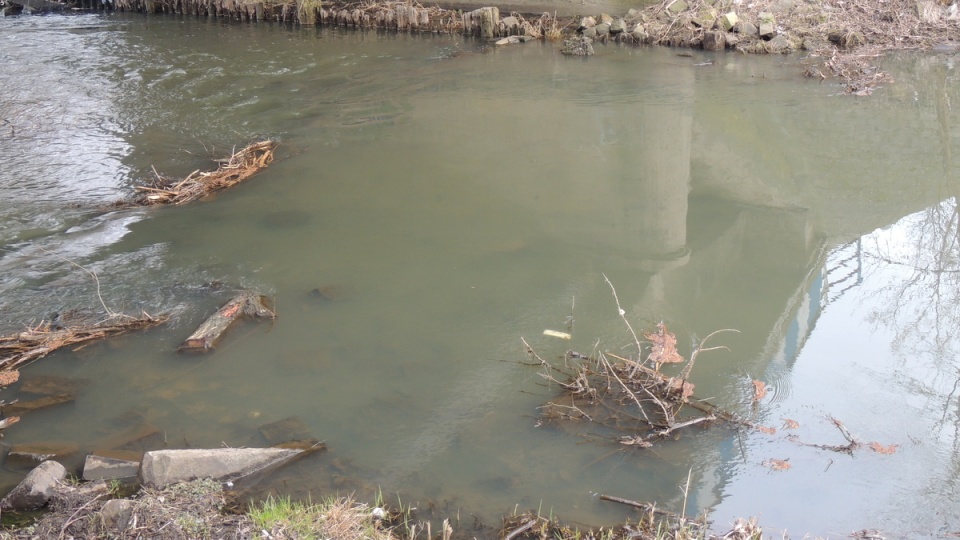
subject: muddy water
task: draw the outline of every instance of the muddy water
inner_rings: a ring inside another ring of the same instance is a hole
[[[295,29],[169,18],[77,16],[0,20],[0,138],[0,324],[5,332],[69,309],[102,310],[93,279],[67,260],[98,274],[103,302],[111,309],[172,314],[166,328],[48,357],[24,370],[23,380],[49,375],[85,379],[75,403],[28,414],[4,435],[3,445],[59,440],[89,451],[125,430],[155,426],[150,448],[259,444],[258,426],[293,416],[332,448],[323,459],[301,463],[276,489],[302,496],[369,485],[453,514],[462,509],[462,528],[518,507],[543,509],[584,524],[620,521],[629,511],[598,500],[599,492],[679,508],[690,471],[689,511],[708,512],[720,530],[736,516],[760,515],[767,528],[822,535],[872,527],[917,536],[960,530],[956,483],[960,475],[957,336],[960,284],[957,280],[956,75],[949,55],[884,60],[898,82],[866,100],[843,97],[835,85],[801,79],[800,57],[681,56],[670,50],[603,47],[588,62],[564,58],[548,43],[494,50],[463,38]],[[536,425],[537,406],[557,396],[524,361],[523,337],[546,359],[568,350],[629,352],[632,343],[604,277],[609,277],[629,320],[640,329],[666,320],[687,354],[693,341],[723,327],[740,330],[715,338],[729,349],[704,354],[693,375],[698,394],[779,430],[771,435],[715,427],[637,453],[582,439],[575,428]],[[245,142],[264,135],[281,140],[280,159],[248,185],[184,208],[121,212],[98,210],[153,173],[185,175]],[[174,346],[237,288],[256,288],[273,297],[280,315],[275,324],[242,326],[211,356],[181,358]],[[864,444],[898,445],[890,456],[861,447],[852,456],[798,444],[845,444],[830,418],[837,418]],[[757,407],[750,404],[751,379],[764,380],[772,391]],[[569,343],[542,335],[545,328],[572,332]],[[24,472],[7,464],[2,479],[11,486]],[[769,459],[789,460],[790,470],[772,471]]]

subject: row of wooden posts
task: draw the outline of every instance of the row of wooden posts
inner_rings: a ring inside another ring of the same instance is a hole
[[[353,4],[323,4],[317,0],[75,0],[81,9],[122,11],[126,12],[159,13],[228,18],[249,22],[270,21],[312,25],[317,24],[348,27],[443,33],[458,33],[478,36],[486,39],[520,33],[518,26],[503,24],[498,7],[484,7],[468,12],[463,12],[402,2],[392,2]]]

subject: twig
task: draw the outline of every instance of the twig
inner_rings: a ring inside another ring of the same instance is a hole
[[[81,506],[72,514],[64,524],[61,529],[58,538],[63,539],[65,535],[67,528],[75,522],[82,518],[77,516],[87,507],[98,500],[106,494],[99,494],[92,499]]]
[[[616,372],[606,359],[602,352],[599,357],[605,365],[609,373],[619,382],[621,386],[635,402],[648,423],[652,424],[641,403],[634,393],[630,389],[620,378],[616,373]],[[647,391],[648,395],[649,391]]]
[[[698,417],[691,420],[675,424],[665,429],[656,432],[649,436],[648,439],[656,437],[664,437],[677,430],[704,422],[716,420],[718,418],[713,415],[707,415],[709,416]]]
[[[619,497],[602,494],[600,494],[598,499],[606,501],[613,502],[637,508],[645,511],[649,511],[667,516],[675,516],[676,514],[668,511],[657,509],[654,504],[647,503],[643,503]]]
[[[111,318],[117,317],[119,315],[107,307],[101,295],[101,287],[100,282],[96,273],[77,263],[58,254],[52,252],[42,247],[38,248],[44,252],[70,264],[88,273],[92,277],[95,282],[97,295],[100,302],[107,315]]]
[[[537,519],[532,519],[510,532],[503,540],[512,540],[530,529],[537,523]]]
[[[699,345],[691,354],[690,360],[681,372],[680,378],[684,380],[688,379],[699,353],[702,352],[720,349],[725,349],[730,350],[725,346],[720,346],[705,348],[702,347],[710,338],[719,333],[726,332],[734,332],[739,333],[739,330],[733,329],[721,329],[712,332],[700,341]]]
[[[642,353],[642,350],[638,336],[625,316],[625,310],[621,306],[615,289],[608,277],[604,274],[602,274],[604,278],[610,287],[618,309],[618,312],[634,339],[637,349],[638,359]]]

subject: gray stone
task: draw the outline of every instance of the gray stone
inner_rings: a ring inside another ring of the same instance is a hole
[[[719,27],[726,32],[730,32],[736,25],[739,19],[736,13],[731,11],[720,16],[718,23]]]
[[[141,464],[141,477],[144,484],[153,487],[162,487],[170,484],[204,478],[210,478],[220,481],[231,481],[284,464],[303,452],[303,450],[272,448],[224,448],[220,449],[193,449],[152,451],[145,454]]]
[[[578,27],[578,30],[583,30],[587,28],[592,28],[596,25],[596,21],[592,16],[588,16],[582,18]]]
[[[55,461],[45,461],[36,467],[9,493],[0,502],[0,508],[20,511],[35,510],[44,506],[56,492],[58,487],[67,476],[67,472],[63,465]]]
[[[759,28],[759,34],[761,38],[771,38],[776,35],[776,28],[774,24],[768,23],[760,23]]]
[[[617,18],[611,23],[610,28],[610,33],[615,35],[616,34],[620,34],[626,30],[626,24],[623,18]]]
[[[596,39],[597,35],[597,31],[595,27],[591,27],[583,30],[582,33],[583,37],[589,39]]]
[[[605,23],[609,25],[613,23],[613,17],[608,14],[604,13],[601,13],[599,17],[599,23]]]
[[[728,47],[735,47],[740,41],[740,37],[736,34],[732,32],[726,32],[725,35],[725,41]]]
[[[89,481],[105,479],[116,479],[133,477],[137,476],[140,466],[139,462],[125,460],[91,454],[87,456],[85,461],[82,475],[83,479]]]
[[[106,502],[100,510],[100,515],[106,528],[109,530],[121,531],[126,529],[132,515],[134,505],[133,501],[122,499],[113,499]]]
[[[676,15],[684,11],[688,8],[688,3],[684,0],[676,0],[668,6],[668,11],[673,14]]]
[[[610,32],[610,25],[607,23],[600,23],[595,27],[597,39],[604,39],[609,36]]]
[[[502,35],[515,35],[519,33],[520,23],[516,16],[509,16],[501,19],[501,27]]]
[[[702,45],[705,50],[711,50],[715,51],[724,49],[726,45],[725,36],[723,32],[719,31],[708,31],[704,33]]]
[[[761,38],[769,39],[776,35],[777,32],[776,27],[776,21],[773,15],[768,12],[762,12],[758,14],[759,28],[759,34]]]
[[[745,21],[740,21],[740,23],[735,27],[735,31],[743,35],[750,36],[754,36],[758,35],[758,28],[753,24],[749,22]]]
[[[519,44],[521,40],[519,36],[510,36],[501,39],[495,42],[495,45],[500,46],[515,44]]]
[[[712,29],[715,26],[718,16],[717,10],[711,7],[703,7],[698,12],[696,17],[691,22],[695,25],[708,30]]]
[[[784,35],[778,35],[766,43],[766,48],[769,53],[778,54],[789,53],[793,48],[792,44]]]

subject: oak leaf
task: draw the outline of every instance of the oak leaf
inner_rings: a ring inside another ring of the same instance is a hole
[[[783,429],[798,429],[800,424],[796,421],[791,419],[782,419],[784,420]]]
[[[869,442],[868,447],[875,452],[888,455],[896,453],[896,452],[900,445],[892,444],[888,446],[885,446],[878,442]]]
[[[753,401],[757,402],[763,399],[767,394],[767,390],[766,385],[764,382],[757,380],[753,380],[752,383],[754,388],[754,392]]]
[[[791,465],[788,460],[769,459],[765,461],[764,460],[763,465],[768,467],[776,471],[781,471],[790,469]]]
[[[677,343],[675,335],[669,332],[663,322],[657,324],[657,331],[653,333],[645,333],[644,337],[651,342],[652,346],[647,359],[658,367],[662,364],[669,363],[680,363],[684,362],[684,358],[679,354],[676,347]]]
[[[19,380],[19,376],[20,374],[18,370],[6,370],[4,371],[0,371],[0,386],[7,386],[16,382]]]
[[[761,432],[770,435],[772,435],[776,433],[776,428],[759,425],[756,425],[756,429]]]
[[[682,379],[677,377],[669,378],[668,388],[676,393],[678,390],[681,394],[681,398],[683,402],[687,402],[689,397],[691,397],[694,393],[695,385]]]

